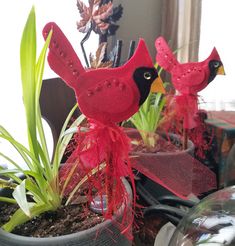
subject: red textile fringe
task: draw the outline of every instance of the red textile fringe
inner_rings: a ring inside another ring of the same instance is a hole
[[[130,233],[134,216],[131,210],[131,216],[127,206],[128,194],[127,194],[123,184],[122,177],[129,177],[133,190],[133,205],[135,208],[135,203],[136,195],[134,181],[134,175],[131,168],[131,164],[129,159],[130,143],[130,139],[127,137],[122,128],[113,123],[107,125],[94,120],[89,120],[89,130],[86,132],[79,130],[75,138],[76,147],[67,161],[60,170],[60,183],[62,188],[71,172],[72,168],[74,168],[73,173],[64,191],[64,195],[68,196],[78,183],[84,176],[88,177],[86,184],[86,195],[88,199],[88,204],[92,202],[95,196],[107,194],[108,199],[107,211],[103,214],[106,219],[112,219],[113,215],[118,211],[121,206],[124,206],[122,219],[119,225],[123,233]],[[99,170],[95,175],[91,175],[91,171],[98,166]],[[104,168],[101,167],[105,162],[106,164]]]

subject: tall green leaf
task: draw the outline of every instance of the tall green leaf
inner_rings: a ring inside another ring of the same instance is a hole
[[[13,203],[11,204],[16,204],[16,203],[15,199],[10,198],[6,197],[0,197],[0,201],[2,202]]]
[[[147,148],[151,148],[155,146],[156,142],[154,137],[154,133],[155,133],[157,128],[159,125],[162,116],[162,112],[164,108],[166,101],[164,96],[160,93],[154,94],[156,93],[150,93],[147,98],[146,100],[141,107],[140,107],[138,112],[132,116],[129,120],[132,122],[139,132],[144,143]],[[166,85],[164,82],[164,87],[166,87]]]
[[[23,32],[20,49],[20,53],[21,75],[22,84],[23,98],[24,105],[25,107],[27,124],[28,134],[29,147],[33,154],[38,158],[37,146],[36,137],[37,137],[35,125],[36,125],[35,104],[35,76],[36,54],[36,23],[35,12],[34,7],[32,7],[25,26]]]
[[[36,81],[35,101],[35,106],[36,118],[37,128],[39,135],[44,156],[46,160],[46,162],[44,162],[44,166],[46,169],[47,174],[51,173],[47,170],[50,169],[50,160],[45,136],[43,127],[42,122],[41,112],[39,102],[40,95],[42,84],[42,80],[44,69],[46,54],[48,47],[49,46],[52,34],[52,31],[50,31],[43,48],[38,59],[36,66],[35,83]]]

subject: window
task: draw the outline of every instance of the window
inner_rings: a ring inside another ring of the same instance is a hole
[[[202,4],[201,36],[200,41],[199,60],[203,60],[207,57],[214,46],[216,47],[219,53],[224,65],[226,76],[217,76],[215,80],[206,88],[200,93],[206,103],[201,106],[209,110],[235,110],[235,71],[234,67],[235,49],[235,29],[234,31],[235,16],[234,12],[235,6],[235,0],[228,0],[224,1],[220,0],[203,0]]]

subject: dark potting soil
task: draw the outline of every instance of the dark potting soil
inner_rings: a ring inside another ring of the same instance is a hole
[[[96,214],[82,206],[77,204],[73,204],[75,205],[63,206],[54,212],[48,212],[44,213],[39,216],[34,218],[30,221],[23,224],[15,228],[12,233],[24,236],[39,237],[51,237],[69,234],[87,229],[92,227],[104,221],[103,217]],[[0,208],[0,225],[2,225],[8,221],[10,217],[18,207],[15,205],[2,204]]]
[[[12,233],[24,236],[35,237],[41,238],[44,237],[51,237],[68,234],[84,230],[92,227],[104,221],[103,217],[96,214],[84,207],[78,204],[71,205],[62,207],[55,212],[47,212],[37,217],[26,223],[15,228],[15,229]],[[136,214],[135,221],[133,227],[133,246],[153,246],[155,238],[162,225],[166,223],[166,220],[160,216],[151,216],[144,219],[140,207],[147,205],[141,201],[137,201],[141,206],[136,209],[141,211],[134,213]],[[5,204],[1,204],[0,209],[0,226],[8,222],[13,213],[18,209],[18,205]]]
[[[182,146],[181,142],[177,139],[166,139],[158,135],[156,135],[156,145],[153,147],[149,147],[147,148],[143,141],[137,138],[136,139],[132,139],[132,143],[133,142],[137,144],[132,144],[132,152],[152,153],[165,152],[177,152],[182,151]]]

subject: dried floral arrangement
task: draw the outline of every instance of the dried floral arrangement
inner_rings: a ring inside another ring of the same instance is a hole
[[[100,35],[100,42],[101,46],[100,50],[102,50],[106,44],[101,43],[107,43],[107,38],[112,35],[114,35],[117,30],[119,26],[116,23],[122,16],[123,9],[121,5],[114,7],[111,0],[88,0],[88,7],[82,0],[77,0],[77,6],[80,14],[81,20],[77,24],[77,28],[79,32],[86,33],[83,39],[81,42],[81,46],[86,64],[87,67],[90,67],[84,46],[85,41],[89,39],[91,32],[94,31],[95,33]],[[105,58],[107,57],[102,57]]]

